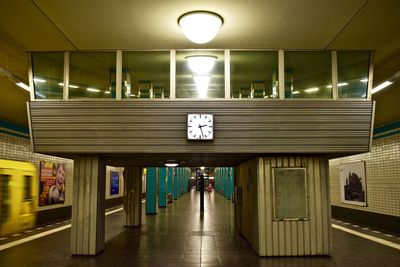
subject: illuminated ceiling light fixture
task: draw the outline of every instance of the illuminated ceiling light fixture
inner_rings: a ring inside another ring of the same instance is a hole
[[[75,85],[71,85],[71,84],[67,87],[72,88],[79,88],[79,86]],[[64,83],[61,82],[57,84],[60,86],[64,86]]]
[[[206,168],[203,166],[201,166],[200,169],[203,170]]]
[[[17,82],[16,85],[28,91],[31,91],[31,88],[29,86],[22,82]]]
[[[165,164],[163,164],[167,167],[175,167],[179,165],[175,160],[167,160]]]
[[[178,163],[165,163],[164,165],[167,167],[174,167],[178,166]]]
[[[373,88],[371,93],[373,94],[385,88],[393,83],[394,82],[386,81],[382,83],[374,88]]]
[[[5,69],[0,66],[0,76],[3,76],[7,78],[18,86],[28,91],[32,91],[31,90],[30,86],[23,82],[23,80],[16,76],[6,69]]]
[[[86,90],[90,92],[100,92],[100,90],[95,88],[87,88]]]
[[[47,82],[47,80],[39,78],[34,78],[34,80],[33,78],[34,82],[41,83]]]
[[[319,91],[319,88],[317,87],[312,87],[314,88],[305,89],[304,91],[307,93],[311,93]]]
[[[337,86],[339,87],[346,86],[349,84],[345,82],[341,83],[338,83]]]
[[[297,91],[293,91],[292,94],[299,94],[301,92]]]
[[[363,78],[365,79],[361,79],[360,82],[365,83],[369,82],[368,81],[368,78]]]
[[[215,13],[207,11],[193,11],[184,14],[178,18],[178,23],[184,34],[189,40],[195,43],[199,44],[203,44],[208,42],[215,38],[217,34],[223,23],[223,18],[219,15]]]
[[[213,68],[215,64],[217,57],[213,56],[203,55],[196,55],[194,56],[188,56],[185,58],[189,61],[188,62],[189,67],[195,74],[202,75],[209,73]]]

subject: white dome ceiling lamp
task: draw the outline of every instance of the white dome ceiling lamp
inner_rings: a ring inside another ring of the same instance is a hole
[[[178,23],[184,34],[189,40],[195,43],[199,44],[203,44],[209,42],[215,38],[219,31],[223,23],[223,18],[219,15],[215,13],[208,11],[193,11],[184,14],[178,18]]]

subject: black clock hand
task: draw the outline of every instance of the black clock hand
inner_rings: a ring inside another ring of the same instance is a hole
[[[201,131],[202,136],[204,137],[204,135],[202,131],[202,128],[199,124],[199,127]]]

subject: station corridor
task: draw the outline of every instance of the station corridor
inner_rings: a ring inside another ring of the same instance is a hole
[[[27,266],[125,266],[237,266],[302,266],[306,267],[321,266],[337,267],[346,266],[400,266],[400,251],[336,229],[332,229],[333,237],[333,252],[331,256],[311,257],[259,257],[250,246],[242,237],[235,233],[233,204],[221,195],[215,192],[209,194],[205,191],[205,210],[204,215],[200,215],[199,204],[200,193],[196,191],[191,191],[165,209],[159,209],[157,215],[143,215],[143,225],[139,228],[129,228],[123,227],[123,213],[120,208],[115,212],[106,216],[106,249],[97,256],[70,256],[70,228],[35,240],[0,251],[0,262],[2,267]],[[399,238],[393,237],[399,243]]]

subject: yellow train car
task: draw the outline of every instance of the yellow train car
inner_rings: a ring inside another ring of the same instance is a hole
[[[36,168],[32,163],[8,160],[0,160],[0,236],[4,236],[26,230],[34,227],[36,220],[36,214],[38,202],[38,189],[36,173]]]

